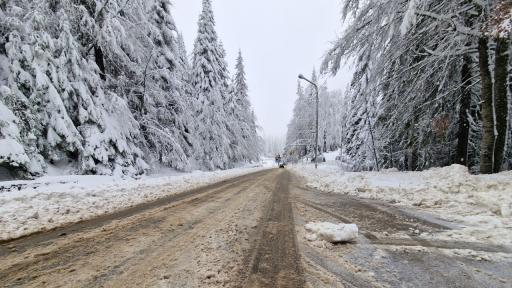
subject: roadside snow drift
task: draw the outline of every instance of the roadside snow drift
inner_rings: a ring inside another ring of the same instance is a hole
[[[309,187],[328,192],[341,193],[363,198],[380,200],[412,210],[422,210],[462,225],[464,229],[446,232],[446,238],[454,239],[480,241],[511,245],[512,241],[512,171],[491,175],[471,175],[465,166],[457,165],[433,169],[421,172],[400,172],[396,170],[386,170],[379,172],[344,172],[333,162],[328,161],[315,170],[313,165],[301,165],[293,166],[292,170],[305,178]]]
[[[150,176],[139,180],[114,176],[48,176],[30,181],[12,181],[0,182],[0,240],[6,240],[71,223],[93,218],[100,215],[112,213],[139,204],[155,200],[163,197],[242,175],[266,169],[262,167],[255,167],[251,168],[238,168],[225,171],[181,173],[174,172],[174,175],[154,178]]]
[[[332,243],[339,243],[355,241],[358,236],[358,228],[356,224],[335,224],[327,222],[321,222],[313,223],[313,222],[305,225],[305,228],[310,234],[306,236],[307,240],[312,241],[321,240],[326,241]]]

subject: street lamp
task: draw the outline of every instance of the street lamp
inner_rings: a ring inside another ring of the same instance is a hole
[[[316,120],[315,139],[315,169],[317,169],[318,165],[318,154],[317,156],[318,150],[318,130],[319,122],[318,118],[319,114],[319,92],[317,84],[303,76],[301,73],[298,77],[298,78],[307,82],[311,84],[315,88],[316,96]]]

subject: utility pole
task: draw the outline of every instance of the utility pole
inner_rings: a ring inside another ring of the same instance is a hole
[[[315,143],[314,147],[315,151],[315,169],[317,169],[318,165],[318,136],[319,116],[319,92],[318,85],[312,81],[308,79],[301,74],[298,77],[298,78],[305,81],[309,83],[315,88],[316,100],[316,120],[315,139]]]

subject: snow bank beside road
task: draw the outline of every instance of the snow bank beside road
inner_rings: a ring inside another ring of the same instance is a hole
[[[139,204],[234,177],[266,169],[262,167],[254,167],[250,168],[239,168],[225,171],[205,172],[197,171],[190,173],[177,173],[170,176],[148,177],[138,180],[126,178],[107,176],[49,176],[30,181],[16,181],[0,182],[0,194],[0,240],[10,239],[43,230],[48,229],[110,213]]]
[[[458,165],[442,168],[437,168],[422,172],[400,172],[391,170],[379,172],[343,172],[335,165],[327,163],[316,170],[310,165],[302,165],[291,168],[296,172],[306,178],[310,187],[329,192],[342,193],[364,198],[383,200],[393,204],[415,207],[439,215],[444,218],[462,223],[466,229],[447,232],[446,237],[468,240],[487,241],[504,244],[512,244],[512,221],[511,217],[512,199],[512,172],[506,172],[494,175],[473,175],[469,174],[466,167]]]

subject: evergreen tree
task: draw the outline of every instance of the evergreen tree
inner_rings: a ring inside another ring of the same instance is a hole
[[[362,105],[352,106],[353,123],[362,124],[367,116],[371,125],[361,125],[360,129],[374,127],[377,154],[381,155],[378,165],[403,169],[416,170],[459,163],[470,166],[471,170],[487,173],[500,171],[505,145],[507,113],[506,65],[508,56],[503,50],[511,45],[508,40],[510,28],[505,25],[510,17],[510,9],[499,9],[500,5],[511,5],[501,1],[489,1],[484,4],[474,1],[441,1],[437,0],[419,1],[369,1],[347,0],[344,4],[344,19],[350,14],[353,19],[343,35],[328,52],[323,65],[323,71],[338,72],[343,56],[356,57],[356,72],[348,95],[352,97],[365,99],[367,109],[361,109]],[[352,143],[348,151],[355,163],[363,163],[374,154],[363,145]],[[363,137],[361,143],[368,143]],[[361,170],[366,167],[354,167]],[[480,74],[480,80],[475,79]]]
[[[55,42],[56,50],[61,52],[57,61],[58,65],[57,80],[61,98],[69,115],[80,134],[82,141],[82,149],[79,153],[79,168],[81,173],[108,174],[115,170],[125,173],[140,173],[145,166],[137,167],[142,154],[134,141],[138,136],[138,125],[132,117],[126,105],[115,95],[106,95],[100,78],[95,67],[95,63],[81,57],[79,45],[72,34],[70,22],[64,10],[59,10],[57,14],[61,33]],[[123,117],[112,117],[113,113]]]
[[[34,158],[35,155],[30,155],[26,141],[22,138],[22,134],[19,128],[23,125],[17,116],[13,112],[5,103],[12,101],[14,97],[8,87],[0,85],[0,148],[0,166],[10,169],[13,174],[18,177],[22,177],[26,178],[38,175],[42,173],[42,156],[35,154],[39,157]]]
[[[309,84],[305,91],[299,81],[297,92],[297,97],[293,112],[293,117],[288,127],[286,142],[286,153],[289,160],[294,161],[301,157],[310,156],[314,151],[314,144],[316,125],[315,116],[315,92]],[[346,108],[340,91],[328,91],[327,87],[319,84],[319,150],[325,152],[330,151],[334,151],[339,148],[344,125]],[[312,77],[313,81],[319,81],[314,70]]]
[[[33,1],[12,0],[0,2],[0,131],[2,147],[11,147],[0,151],[0,165],[7,167],[20,177],[31,177],[43,174],[48,164],[73,164],[79,174],[139,174],[149,170],[148,161],[154,168],[163,165],[180,170],[190,170],[192,157],[200,159],[199,168],[231,168],[237,162],[257,159],[257,129],[245,88],[240,95],[231,84],[225,52],[217,36],[210,1],[204,1],[204,10],[199,21],[199,33],[193,55],[193,69],[189,62],[182,35],[179,34],[171,14],[170,0],[107,0],[47,0]]]
[[[303,157],[313,152],[315,136],[316,124],[315,117],[316,93],[312,85],[308,85],[304,91],[299,81],[297,92],[298,97],[295,103],[292,120],[288,128],[287,139],[287,154],[293,154],[298,158]],[[312,74],[311,80],[317,83],[317,77],[315,69]]]
[[[314,100],[313,89],[310,85],[304,90],[299,81],[297,92],[297,97],[294,108],[292,121],[290,123],[288,127],[287,140],[287,154],[300,158],[305,156],[312,152],[312,148],[314,144],[315,123],[314,107]]]
[[[37,140],[41,135],[42,127],[34,108],[29,101],[32,89],[33,78],[30,73],[30,65],[20,53],[23,43],[23,38],[24,29],[23,24],[19,19],[20,11],[7,10],[6,6],[0,5],[0,12],[0,54],[0,104],[3,108],[0,118],[2,132],[0,138],[12,143],[0,146],[15,148],[14,151],[10,149],[3,150],[1,164],[8,167],[14,175],[25,178],[41,175],[45,168],[44,160],[37,147]],[[26,45],[23,49],[29,49]],[[16,154],[10,156],[4,154]]]
[[[198,151],[197,158],[203,166],[209,169],[221,168],[222,169],[228,168],[230,161],[229,149],[230,145],[230,133],[227,129],[229,122],[224,107],[228,91],[226,85],[228,78],[225,67],[224,52],[219,42],[215,28],[215,23],[211,4],[211,0],[203,0],[203,9],[198,22],[198,32],[194,47],[192,65],[192,70],[191,81],[198,106],[195,117],[197,122],[196,128],[200,151]]]
[[[194,107],[197,107],[197,100],[194,96],[193,88],[191,82],[191,68],[183,36],[180,32],[178,35],[178,49],[177,53],[178,61],[178,71],[177,76],[179,79],[178,84],[180,85],[181,97],[186,109],[183,114],[184,127],[185,143],[181,146],[188,148],[186,151],[188,158],[193,158],[195,151],[199,149],[194,131],[195,125],[195,120],[193,117],[196,112]]]
[[[243,154],[242,156],[242,160],[247,161],[257,161],[261,150],[261,140],[258,134],[255,116],[250,103],[248,92],[248,86],[246,80],[246,76],[243,57],[240,50],[237,58],[236,71],[232,86],[234,95],[234,117],[237,123],[238,132],[237,132],[241,150]]]
[[[71,118],[59,92],[58,65],[54,55],[56,41],[49,33],[47,17],[43,13],[47,11],[41,9],[34,13],[27,24],[31,32],[24,42],[18,35],[13,34],[10,42],[6,44],[11,64],[11,74],[23,76],[23,78],[15,79],[13,84],[23,93],[32,108],[32,112],[39,122],[37,133],[38,137],[37,146],[42,155],[51,162],[64,160],[75,155],[83,149],[81,136]]]
[[[285,143],[285,152],[291,160],[298,160],[298,158],[306,155],[303,153],[304,149],[302,149],[301,141],[299,141],[299,126],[298,119],[302,103],[302,98],[304,93],[300,80],[297,85],[297,89],[296,94],[297,98],[294,106],[292,119],[288,125],[287,133]]]
[[[77,32],[78,22],[83,23],[81,18],[69,18],[68,14],[82,11],[68,1],[41,1],[36,3],[21,2],[17,4],[26,9],[35,11],[28,19],[19,14],[19,7],[11,6],[9,12],[12,17],[27,21],[23,31],[14,29],[7,34],[8,41],[4,44],[9,74],[8,86],[13,96],[9,103],[20,120],[20,130],[27,154],[34,159],[41,159],[40,154],[50,163],[56,163],[62,161],[77,162],[77,172],[100,174],[120,173],[133,174],[141,173],[147,166],[141,159],[142,153],[133,139],[138,139],[138,126],[124,101],[113,93],[104,91],[97,65],[81,55],[82,49]],[[19,110],[15,107],[26,107]]]
[[[181,170],[189,169],[188,155],[191,147],[187,142],[188,134],[187,100],[183,86],[180,82],[184,67],[179,58],[178,34],[170,10],[170,4],[168,0],[159,0],[154,2],[151,10],[153,29],[151,30],[153,46],[144,74],[143,89],[143,102],[141,123],[148,148],[148,154],[153,155],[156,161],[164,165]]]

